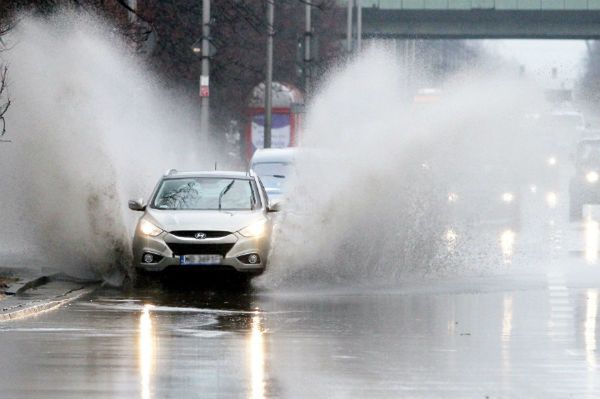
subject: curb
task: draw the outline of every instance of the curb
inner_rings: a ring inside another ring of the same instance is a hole
[[[12,321],[33,316],[56,309],[94,291],[98,287],[84,287],[50,299],[46,301],[23,303],[10,308],[5,311],[0,313],[0,322]],[[11,310],[11,309],[19,308],[15,310]]]

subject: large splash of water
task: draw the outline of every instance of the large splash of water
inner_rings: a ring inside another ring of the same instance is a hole
[[[449,264],[439,250],[445,245],[446,217],[444,203],[453,176],[477,166],[482,155],[497,153],[508,155],[521,148],[523,129],[516,121],[539,99],[526,82],[506,78],[494,70],[460,75],[445,85],[442,96],[435,104],[416,104],[412,102],[418,72],[405,70],[384,48],[373,48],[352,63],[335,71],[315,97],[309,110],[301,155],[296,166],[296,180],[290,192],[287,212],[281,216],[270,269],[263,279],[268,285],[331,282],[366,283],[398,281],[408,276],[438,272]],[[13,48],[3,54],[10,66],[11,87],[10,132],[13,143],[0,145],[2,226],[0,251],[12,251],[21,264],[39,263],[81,275],[92,273],[106,277],[128,269],[129,241],[135,215],[125,208],[127,199],[147,195],[159,175],[168,168],[197,169],[210,167],[215,157],[199,141],[199,123],[192,105],[158,82],[108,27],[96,19],[68,12],[45,19],[26,17],[8,39]]]
[[[174,91],[158,83],[108,25],[87,15],[64,11],[48,18],[25,17],[8,38],[11,49],[2,54],[10,69],[10,94],[13,102],[9,116],[9,135],[13,142],[0,145],[0,173],[2,225],[0,250],[11,253],[23,264],[55,267],[76,275],[122,276],[129,265],[129,243],[135,215],[127,209],[127,199],[147,196],[157,178],[168,168],[197,169],[209,166],[214,160],[199,140],[199,122],[191,104],[178,98]]]
[[[539,91],[528,83],[485,66],[456,76],[445,84],[441,95],[432,102],[424,104],[413,101],[414,89],[420,85],[417,71],[408,71],[383,47],[375,46],[345,67],[335,72],[312,102],[307,118],[307,129],[296,166],[296,176],[286,203],[287,212],[280,216],[270,269],[262,281],[269,286],[287,286],[328,284],[386,284],[443,272],[459,265],[448,259],[446,230],[449,222],[447,212],[447,194],[456,180],[469,181],[469,173],[478,174],[488,159],[500,160],[510,167],[512,176],[518,176],[527,158],[525,147],[524,114],[544,106]]]

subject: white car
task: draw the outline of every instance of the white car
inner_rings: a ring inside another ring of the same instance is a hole
[[[137,225],[132,245],[134,264],[137,268],[153,272],[163,271],[168,268],[214,270],[234,270],[249,276],[261,274],[267,266],[272,225],[269,213],[276,210],[269,207],[266,193],[262,187],[257,175],[249,172],[184,172],[170,171],[160,179],[147,205],[143,200],[129,201],[129,209],[144,212]]]
[[[256,150],[249,164],[249,169],[258,175],[264,186],[270,202],[273,203],[280,201],[285,192],[287,182],[288,183],[298,149],[289,147],[291,148],[282,148],[260,149]]]

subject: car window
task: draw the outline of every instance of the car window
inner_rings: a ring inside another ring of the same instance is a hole
[[[260,178],[267,192],[276,191],[280,192],[283,191],[283,186],[289,175],[292,166],[288,163],[282,162],[260,162],[252,164],[252,169]]]
[[[250,210],[260,206],[260,200],[251,180],[245,179],[227,178],[195,177],[193,178],[172,178],[163,180],[152,202],[152,207],[158,209],[179,210],[183,209],[196,210]]]

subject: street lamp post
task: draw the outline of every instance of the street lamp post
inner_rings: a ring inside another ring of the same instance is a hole
[[[347,52],[350,53],[352,52],[352,48],[353,44],[352,41],[353,19],[353,6],[354,0],[348,0],[347,7],[347,29],[346,40]]]
[[[266,67],[265,92],[265,107],[264,130],[264,148],[271,148],[272,115],[272,85],[273,63],[273,56],[274,16],[274,0],[267,0],[267,44]]]
[[[202,25],[201,62],[200,90],[201,104],[201,134],[204,140],[208,140],[210,123],[209,100],[210,90],[209,92],[210,45],[209,41],[210,35],[210,0],[202,0]]]
[[[359,53],[362,49],[362,5],[361,0],[356,0],[357,16],[357,50]]]
[[[312,32],[312,23],[311,19],[312,7],[311,0],[306,0],[305,9],[305,24],[304,47],[304,76],[305,96],[307,99],[310,95],[312,72],[311,46]]]

